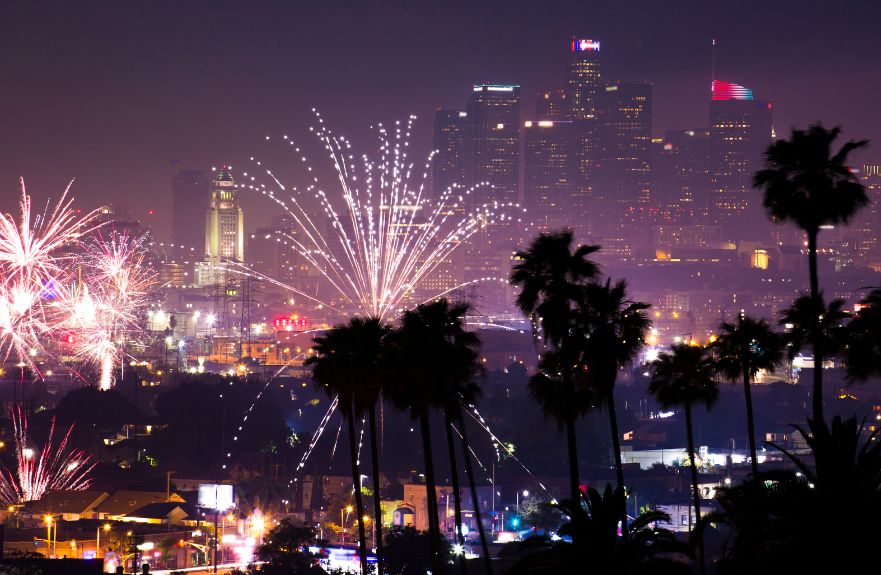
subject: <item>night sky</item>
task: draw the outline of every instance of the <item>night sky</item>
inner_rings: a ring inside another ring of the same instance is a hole
[[[417,116],[411,159],[422,166],[431,148],[431,125],[436,108],[462,109],[474,83],[521,84],[523,121],[531,117],[536,93],[561,89],[571,37],[599,39],[607,80],[654,83],[654,137],[661,137],[665,129],[707,126],[711,73],[711,40],[716,38],[715,77],[751,88],[757,98],[774,100],[774,124],[779,137],[819,119],[828,125],[842,125],[847,138],[870,139],[876,144],[856,159],[861,163],[881,163],[881,28],[881,2],[779,1],[560,1],[438,2],[178,1],[100,1],[6,2],[0,10],[0,43],[2,63],[2,143],[0,149],[0,210],[15,211],[19,175],[23,177],[37,205],[58,197],[71,178],[77,208],[90,209],[109,202],[129,203],[136,218],[147,224],[147,210],[156,211],[154,227],[161,241],[169,238],[172,158],[178,169],[203,169],[229,162],[237,172],[249,170],[248,157],[260,157],[291,185],[303,185],[305,173],[279,140],[285,134],[311,145],[312,107],[318,108],[330,128],[351,138],[360,151],[373,152],[369,126]],[[263,199],[245,204],[246,229],[267,224],[275,208]],[[328,190],[335,188],[322,153],[309,154]]]

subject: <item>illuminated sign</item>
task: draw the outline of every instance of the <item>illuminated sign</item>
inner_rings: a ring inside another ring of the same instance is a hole
[[[293,316],[289,317],[279,317],[274,320],[273,324],[277,330],[291,331],[296,328],[299,329],[304,329],[308,327],[308,320],[305,318],[300,318],[297,316]]]
[[[586,40],[573,40],[572,45],[572,51],[599,51],[600,47],[600,43],[598,41]]]
[[[200,506],[222,511],[231,508],[235,506],[234,493],[234,487],[231,485],[203,484],[199,486],[199,496],[198,501]]]
[[[727,100],[731,99],[742,100],[753,100],[753,95],[752,91],[744,87],[734,84],[714,80],[712,84],[712,90],[713,100]]]

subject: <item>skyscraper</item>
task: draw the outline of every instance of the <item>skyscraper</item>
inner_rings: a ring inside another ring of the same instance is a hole
[[[577,223],[585,232],[592,233],[590,214],[596,211],[589,200],[594,180],[594,169],[596,164],[597,130],[597,117],[596,110],[598,93],[603,87],[600,59],[600,45],[598,41],[586,39],[578,40],[573,38],[569,47],[571,56],[564,80],[563,99],[569,114],[567,119],[572,121],[572,141],[569,160],[572,165],[575,190],[572,197],[571,209],[579,215]]]
[[[205,211],[209,204],[211,197],[211,176],[210,171],[197,170],[183,170],[175,174],[173,182],[172,199],[172,214],[174,255],[178,258],[191,258],[191,262],[204,256],[203,247],[205,243],[206,232],[205,223]]]
[[[237,196],[235,183],[227,166],[223,166],[212,183],[210,204],[204,217],[206,227],[205,240],[206,258],[215,260],[219,258],[235,260],[240,262],[244,261],[244,241],[243,214]]]
[[[463,111],[438,109],[436,113],[436,117],[433,127],[433,148],[435,152],[432,161],[432,193],[434,201],[438,201],[448,189],[455,187],[469,188],[471,184],[470,146],[468,140],[468,120],[467,113]]]
[[[768,242],[770,238],[770,226],[762,206],[762,192],[752,187],[752,174],[763,167],[763,154],[772,140],[772,102],[754,100],[752,92],[744,87],[714,80],[710,107],[710,161],[709,224],[722,226],[723,240],[731,242],[754,241]]]
[[[577,214],[573,214],[572,207],[573,195],[576,191],[571,160],[572,140],[572,121],[559,121],[543,120],[525,122],[524,193],[524,203],[532,223],[540,229],[554,230],[572,226],[577,222]]]
[[[706,191],[709,185],[709,130],[704,128],[689,130],[674,129],[665,131],[664,138],[653,144],[651,167],[651,204],[663,211],[678,210],[687,210],[697,223],[707,207],[699,203],[706,200]]]
[[[612,255],[627,256],[634,241],[634,233],[642,225],[646,241],[650,236],[650,220],[646,219],[650,193],[652,86],[647,84],[615,84],[604,87],[597,97],[596,109],[595,165],[592,169],[589,197],[590,203],[589,221],[591,233],[602,238],[604,253]]]
[[[520,133],[520,87],[511,85],[475,85],[470,100],[466,104],[468,124],[468,142],[470,146],[471,185],[486,183],[490,185],[479,187],[473,194],[475,205],[495,202],[504,203],[515,203],[519,201]]]

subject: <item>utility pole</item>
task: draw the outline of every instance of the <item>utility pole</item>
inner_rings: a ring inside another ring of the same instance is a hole
[[[166,502],[170,502],[170,478],[172,474],[176,474],[178,472],[174,471],[166,471],[167,477],[167,495]]]

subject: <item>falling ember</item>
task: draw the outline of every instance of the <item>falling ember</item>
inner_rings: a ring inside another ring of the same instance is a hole
[[[18,505],[24,502],[39,500],[48,490],[85,490],[90,486],[90,480],[86,477],[95,464],[90,462],[90,457],[81,451],[64,452],[72,427],[67,432],[57,446],[53,446],[53,437],[55,428],[54,419],[46,442],[39,453],[28,447],[27,418],[18,411],[13,418],[15,437],[15,451],[17,467],[14,473],[4,467],[0,472],[0,498],[4,506]]]

